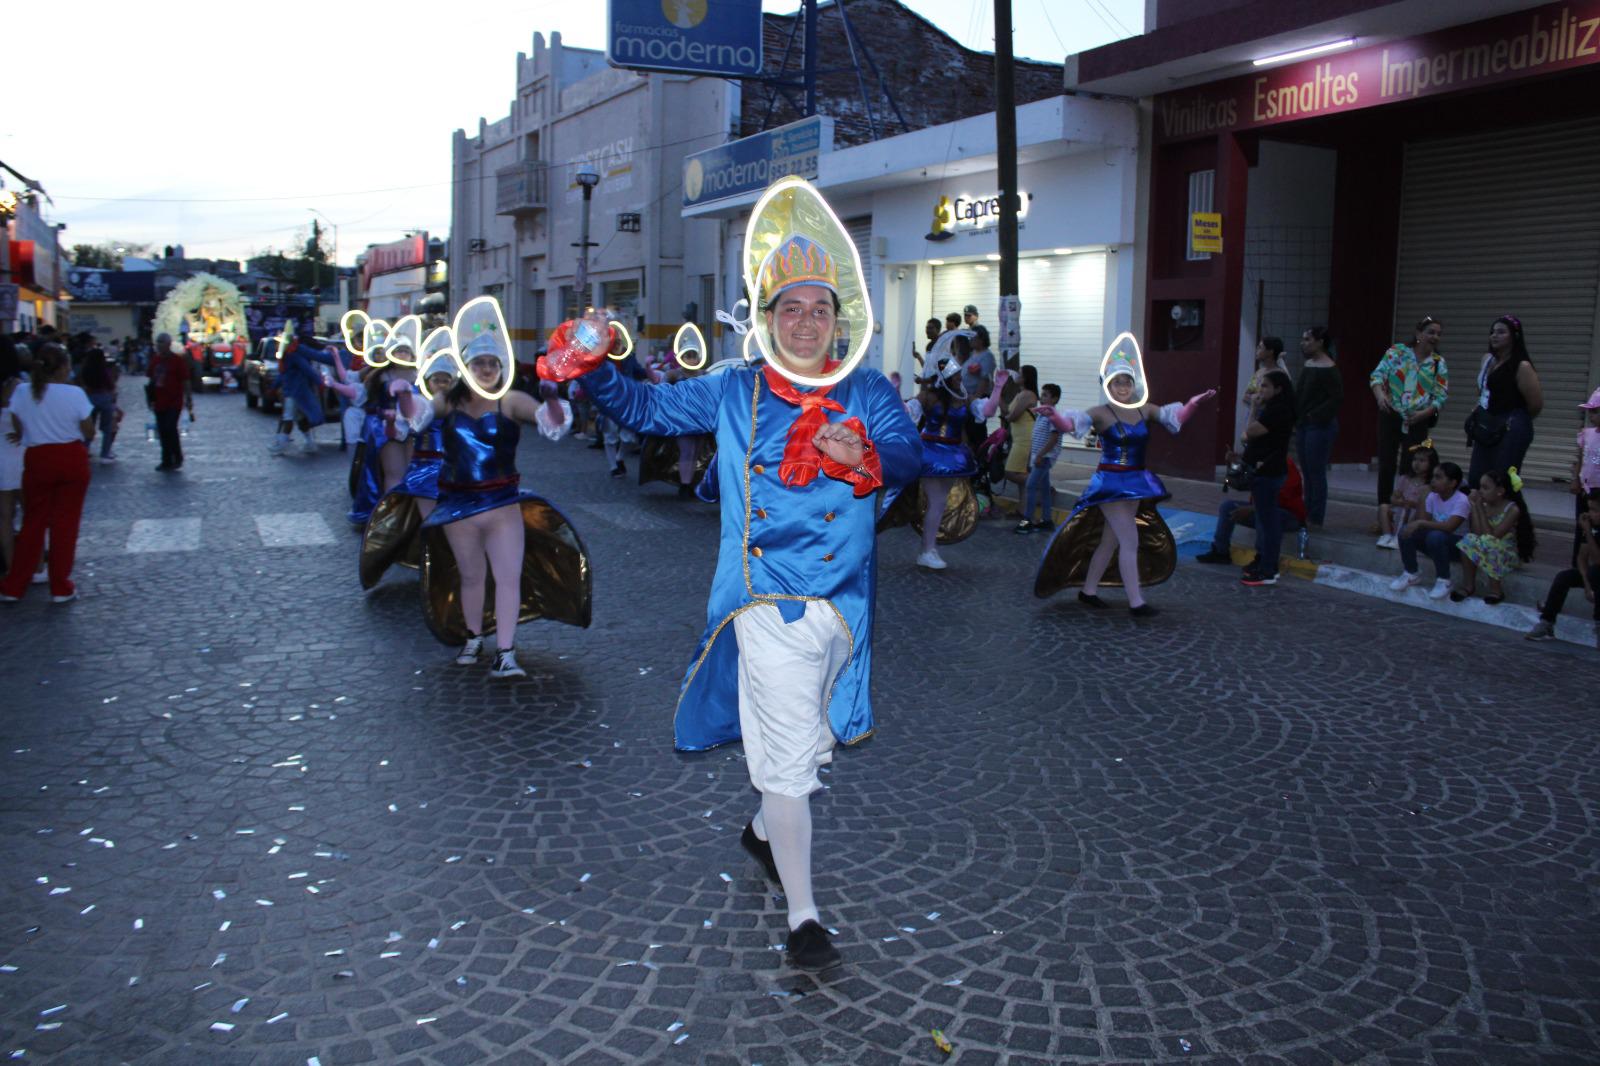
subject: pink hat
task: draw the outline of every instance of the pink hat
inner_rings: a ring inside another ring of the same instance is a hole
[[[1585,409],[1595,409],[1600,408],[1600,388],[1597,388],[1590,396],[1586,402],[1580,404],[1579,407]]]

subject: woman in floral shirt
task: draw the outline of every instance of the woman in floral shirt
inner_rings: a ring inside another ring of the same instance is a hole
[[[1392,495],[1398,461],[1402,448],[1412,448],[1421,443],[1437,420],[1448,393],[1448,373],[1445,361],[1438,351],[1443,324],[1429,315],[1417,323],[1413,345],[1398,343],[1388,349],[1369,377],[1369,383],[1378,407],[1378,471],[1377,494],[1379,504],[1387,503]]]

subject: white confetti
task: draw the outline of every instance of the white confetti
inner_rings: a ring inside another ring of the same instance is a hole
[[[962,985],[962,979],[956,978],[943,983],[947,986],[954,987]]]
[[[402,953],[398,951],[389,951],[387,952],[382,952],[379,957],[382,959],[397,957]]]
[[[255,900],[256,904],[261,906],[268,907],[274,906],[273,901],[269,899],[259,898]]]
[[[133,923],[133,929],[136,931],[144,929],[144,920],[141,918],[136,918]]]
[[[689,1039],[689,1034],[685,1033],[674,1039],[674,1045],[680,1045]]]
[[[592,875],[586,872],[579,879],[579,883],[586,883],[590,880]]]
[[[667,1027],[666,1031],[670,1033],[675,1032],[683,1028],[684,1024],[680,1019],[672,1023]]]
[[[226,952],[218,953],[210,968],[214,968],[222,963],[226,960],[227,956]]]
[[[890,936],[881,938],[884,943],[899,941],[901,938],[897,936]]]
[[[397,931],[390,931],[385,939],[385,943],[393,943],[403,939],[403,935]]]
[[[280,1012],[280,1013],[266,1020],[266,1024],[274,1024],[289,1016],[287,1012]]]
[[[424,1017],[416,1019],[416,1025],[420,1026],[423,1025],[431,1024],[437,1021],[437,1017],[429,1016],[431,1017]]]
[[[926,919],[931,921],[936,920],[941,916],[941,912],[937,911],[927,912],[925,916]]]
[[[226,898],[227,893],[219,888],[213,890],[212,893],[214,899],[220,901]]]
[[[703,922],[703,928],[713,928],[713,921],[710,919],[705,919]]]
[[[321,1066],[320,1059],[316,1056],[311,1056],[306,1061],[306,1066]]]
[[[324,957],[339,957],[345,955],[345,949],[336,949],[324,952]]]
[[[728,873],[722,871],[719,875],[722,880],[726,883],[731,883],[733,879]]]
[[[50,891],[49,895],[54,896],[70,893],[73,890],[67,886],[59,886],[54,888]]]
[[[95,910],[96,906],[95,904],[91,904],[80,911],[80,915],[86,915]]]
[[[462,856],[458,855],[448,856],[445,863],[455,863],[461,861]]]
[[[230,1006],[230,1012],[235,1014],[240,1013],[249,1001],[249,997],[245,997],[237,1000]]]
[[[429,950],[433,950],[437,949],[440,943],[439,938],[433,938],[428,941],[427,946]]]
[[[47,1017],[65,1010],[67,1007],[66,1003],[39,1011],[41,1017]]]
[[[450,926],[451,931],[457,931],[467,924],[465,920],[458,920]]]
[[[287,809],[292,812],[302,812],[306,809],[304,805],[290,805]]]
[[[56,1022],[50,1023],[41,1023],[36,1025],[36,1031],[54,1031],[61,1028],[62,1023]]]
[[[0,973],[14,973],[18,971],[18,968],[12,964],[0,965]]]
[[[219,932],[226,932],[231,926],[231,920],[224,920],[219,927]]]

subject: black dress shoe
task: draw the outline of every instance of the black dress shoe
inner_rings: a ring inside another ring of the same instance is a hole
[[[741,845],[763,868],[769,879],[775,884],[782,885],[769,842],[762,840],[755,834],[752,823],[747,823],[740,840]]]
[[[1159,613],[1158,609],[1147,603],[1128,608],[1130,615],[1134,617],[1152,617]]]
[[[793,968],[810,971],[825,970],[839,965],[843,961],[840,953],[831,943],[828,932],[815,920],[807,920],[797,929],[790,931],[786,945],[786,960]]]
[[[1079,603],[1098,609],[1106,609],[1108,606],[1101,598],[1096,595],[1084,593],[1080,591],[1077,595],[1077,599]]]

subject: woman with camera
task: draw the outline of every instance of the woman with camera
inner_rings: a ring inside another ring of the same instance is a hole
[[[1251,587],[1276,585],[1283,528],[1282,513],[1276,503],[1287,474],[1287,456],[1296,418],[1293,386],[1287,372],[1269,369],[1262,377],[1259,390],[1260,406],[1241,437],[1243,463],[1255,472],[1249,488],[1255,506],[1257,562],[1245,570],[1241,583]]]

